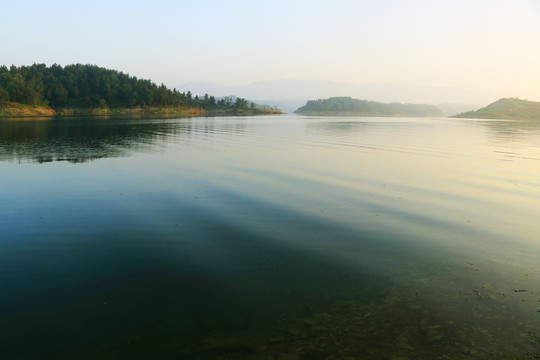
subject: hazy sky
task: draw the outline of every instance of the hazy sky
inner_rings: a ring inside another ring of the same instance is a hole
[[[484,1],[466,0],[402,0],[353,1],[345,0],[276,0],[246,1],[242,0],[138,1],[95,0],[91,1],[14,1],[2,0],[2,18],[0,25],[0,64],[30,65],[35,62],[50,64],[88,63],[119,70],[173,87],[186,82],[211,82],[223,85],[240,85],[262,80],[285,79],[322,80],[356,83],[377,82],[450,86],[525,98],[540,101],[540,0]]]

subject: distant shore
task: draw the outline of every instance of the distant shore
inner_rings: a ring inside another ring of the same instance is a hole
[[[419,104],[385,103],[356,99],[349,97],[333,97],[328,99],[310,100],[303,106],[295,111],[295,113],[307,115],[337,115],[360,116],[400,117],[417,116],[421,117],[426,116],[442,116],[442,111],[433,105]]]
[[[256,108],[222,109],[210,110],[206,110],[198,108],[174,107],[149,107],[117,108],[100,107],[94,108],[70,108],[54,109],[50,107],[42,106],[37,106],[8,102],[10,103],[0,104],[0,117],[33,117],[62,116],[115,116],[138,115],[157,115],[180,116],[226,116],[243,115],[247,116],[254,115],[265,115],[284,114],[280,111]]]
[[[502,98],[485,107],[474,111],[465,112],[451,117],[456,118],[468,118],[491,119],[522,120],[540,120],[540,102],[529,101],[517,98]]]

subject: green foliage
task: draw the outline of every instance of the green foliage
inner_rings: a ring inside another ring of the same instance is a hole
[[[111,70],[92,65],[75,64],[63,67],[56,64],[48,67],[44,64],[34,64],[30,66],[12,67],[0,66],[0,103],[13,102],[30,105],[45,105],[56,109],[67,108],[129,108],[138,106],[198,108],[207,110],[220,109],[232,109],[247,107],[247,100],[238,98],[234,104],[231,99],[220,103],[216,101],[215,97],[205,94],[204,98],[192,97],[191,92],[181,93],[175,89],[169,89],[163,84],[157,85],[149,80],[137,78],[115,70]]]
[[[240,108],[244,108],[242,109],[248,108],[248,101],[242,98],[237,97],[235,103],[235,107]]]
[[[389,104],[363,100],[354,99],[350,97],[334,97],[329,99],[319,100],[309,100],[306,105],[295,111],[298,113],[324,114],[364,115],[385,116],[441,116],[441,110],[431,105],[391,103]]]
[[[475,118],[498,119],[509,119],[532,120],[540,120],[540,102],[535,102],[513,98],[503,98],[481,109],[467,112],[453,116],[457,118]]]

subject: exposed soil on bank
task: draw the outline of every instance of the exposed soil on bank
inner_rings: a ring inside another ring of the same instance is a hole
[[[0,117],[6,117],[59,116],[73,116],[84,115],[105,116],[128,115],[158,115],[181,116],[204,116],[208,115],[215,116],[244,115],[242,116],[261,115],[266,115],[283,114],[279,111],[258,108],[236,109],[217,109],[208,111],[203,109],[197,108],[171,107],[145,107],[123,108],[71,108],[53,109],[52,107],[28,105],[10,102],[4,104],[0,104]]]

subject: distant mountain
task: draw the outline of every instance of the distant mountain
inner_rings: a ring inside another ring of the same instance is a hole
[[[224,96],[232,94],[258,102],[277,106],[286,111],[292,111],[303,105],[308,100],[344,96],[382,102],[422,103],[426,104],[455,103],[469,104],[473,103],[486,104],[497,95],[495,95],[448,87],[383,83],[357,84],[326,81],[294,80],[274,80],[270,81],[261,81],[246,85],[238,86],[221,86],[210,83],[188,83],[175,87],[180,91],[190,91],[194,94],[202,95],[206,93],[218,96]]]
[[[501,119],[540,120],[540,102],[535,102],[514,98],[503,98],[483,108],[473,111],[466,112],[453,116],[457,118],[480,118]]]
[[[301,114],[320,115],[356,115],[379,116],[442,116],[441,110],[432,105],[392,103],[384,103],[354,99],[350,97],[334,97],[323,100],[311,100],[307,102],[308,103],[294,112]]]
[[[446,103],[434,104],[437,108],[441,109],[443,116],[451,116],[465,112],[476,110],[482,107],[483,106],[472,104],[462,104],[452,103],[444,102]]]

